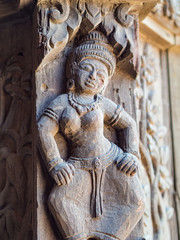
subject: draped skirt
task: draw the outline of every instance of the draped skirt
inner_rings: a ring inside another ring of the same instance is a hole
[[[73,178],[69,184],[64,186],[60,186],[55,185],[49,197],[49,206],[61,234],[64,239],[74,240],[94,238],[95,239],[108,240],[116,239],[125,240],[132,230],[141,218],[144,211],[144,194],[139,181],[137,174],[133,176],[129,176],[118,170],[115,161],[119,154],[124,152],[114,144],[112,144],[111,149],[104,155],[91,158],[81,158],[69,157],[68,162],[73,164],[76,170]]]

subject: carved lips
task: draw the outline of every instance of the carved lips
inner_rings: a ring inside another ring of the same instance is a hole
[[[99,80],[94,80],[96,81],[92,80],[88,80],[85,82],[85,86],[92,88],[95,88],[96,89],[103,86],[104,82],[102,79],[100,83],[99,84]]]

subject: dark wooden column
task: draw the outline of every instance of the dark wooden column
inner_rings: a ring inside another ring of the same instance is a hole
[[[21,240],[25,239],[30,240],[35,239],[35,203],[35,177],[34,170],[36,169],[34,163],[35,159],[34,154],[35,149],[33,131],[34,119],[34,103],[35,99],[33,94],[34,88],[34,68],[33,57],[35,36],[33,26],[33,11],[34,5],[33,1],[1,1],[0,6],[0,239],[6,240],[11,239]]]

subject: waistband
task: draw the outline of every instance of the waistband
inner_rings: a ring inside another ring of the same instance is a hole
[[[119,154],[123,153],[123,151],[116,145],[112,143],[110,148],[109,151],[104,154],[97,157],[86,158],[82,158],[70,157],[67,162],[73,164],[75,168],[79,169],[83,169],[89,171],[91,176],[92,182],[92,190],[90,204],[90,210],[92,218],[101,218],[101,217],[103,213],[103,187],[104,177],[106,169],[116,158]]]
[[[111,234],[112,235],[108,234],[107,234],[103,232],[91,231],[89,232],[84,232],[71,236],[66,237],[65,239],[70,240],[86,240],[90,238],[94,238],[100,240],[119,240],[119,238]]]
[[[73,164],[75,168],[79,169],[92,170],[96,170],[100,169],[105,168],[111,164],[114,160],[116,158],[117,154],[119,154],[123,153],[122,149],[121,149],[116,145],[112,143],[111,142],[111,146],[109,150],[109,151],[102,155],[95,157],[88,158],[84,158],[70,157],[67,162]]]

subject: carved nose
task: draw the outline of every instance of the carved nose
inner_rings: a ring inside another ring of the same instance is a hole
[[[94,69],[90,74],[90,78],[93,80],[97,79],[96,78],[96,71]]]

